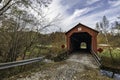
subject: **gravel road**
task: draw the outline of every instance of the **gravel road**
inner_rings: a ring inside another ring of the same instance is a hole
[[[99,73],[98,66],[97,66],[95,61],[91,55],[89,54],[82,54],[84,53],[80,54],[77,53],[72,55],[69,57],[70,58],[62,62],[56,62],[58,63],[53,62],[49,63],[51,62],[47,63],[50,65],[45,66],[44,69],[40,70],[41,71],[31,73],[31,75],[25,77],[21,77],[16,80],[97,80],[95,79],[100,80],[112,80],[108,78],[104,76],[103,76]]]

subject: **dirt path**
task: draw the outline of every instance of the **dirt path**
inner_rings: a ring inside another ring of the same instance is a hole
[[[66,61],[54,63],[54,62],[49,63],[42,67],[42,70],[41,70],[37,72],[32,73],[32,74],[25,77],[18,78],[17,80],[97,80],[95,79],[100,80],[112,80],[104,76],[101,76],[99,72],[98,67],[96,64],[96,63],[90,54],[73,54],[75,55],[71,55]]]

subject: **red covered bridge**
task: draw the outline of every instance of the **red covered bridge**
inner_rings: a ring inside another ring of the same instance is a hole
[[[78,24],[67,32],[65,33],[66,35],[67,46],[67,50],[71,52],[76,51],[80,50],[78,51],[80,51],[84,50],[90,52],[92,50],[95,52],[97,52],[97,36],[99,32],[89,27],[87,27],[87,26],[80,23]],[[84,43],[86,47],[84,48],[82,48],[82,44]]]

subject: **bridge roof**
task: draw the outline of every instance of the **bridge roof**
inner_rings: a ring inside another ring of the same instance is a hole
[[[74,27],[70,29],[70,30],[65,33],[67,36],[67,32],[68,33],[77,27],[80,26],[80,27],[83,26],[97,33],[100,33],[98,31],[87,26],[83,24],[80,23],[78,24]]]

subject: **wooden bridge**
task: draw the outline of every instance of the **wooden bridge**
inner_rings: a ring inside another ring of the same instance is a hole
[[[67,32],[65,33],[66,35],[66,39],[67,43],[66,41],[67,45],[66,43],[67,47],[67,50],[70,52],[83,51],[91,53],[95,59],[98,64],[100,65],[100,59],[97,55],[96,52],[97,54],[97,36],[99,32],[89,27],[87,27],[87,26],[80,23],[78,24]],[[83,44],[84,42],[84,45],[81,45]],[[84,49],[83,47],[84,46]]]

